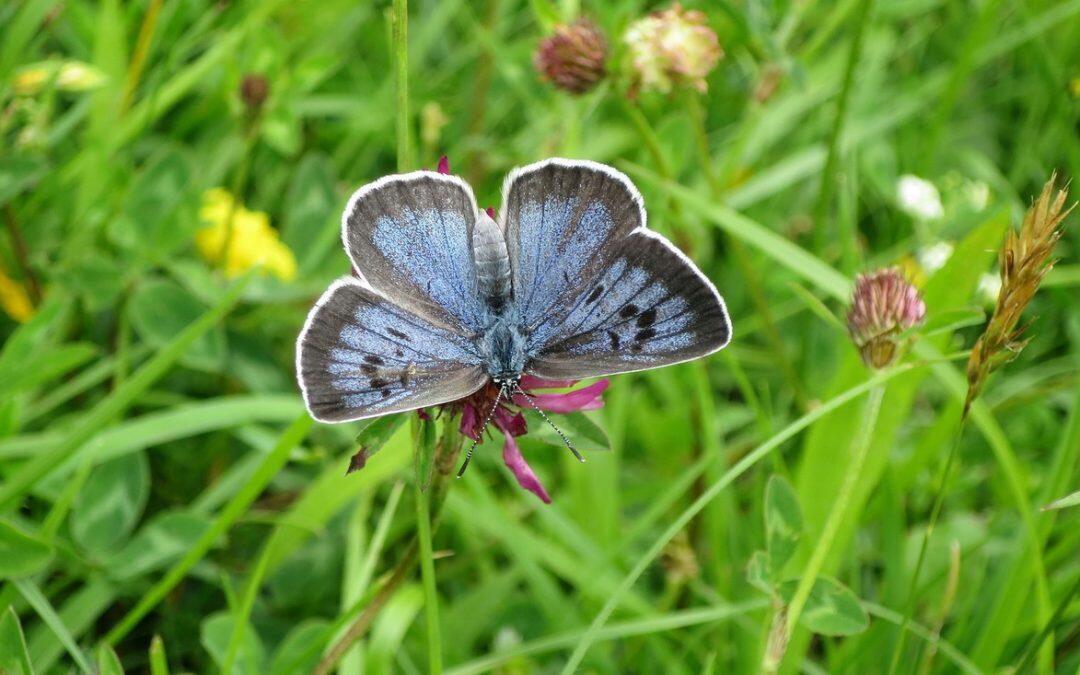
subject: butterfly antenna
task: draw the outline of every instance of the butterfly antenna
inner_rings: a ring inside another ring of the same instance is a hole
[[[529,403],[532,408],[552,427],[565,443],[568,448],[578,461],[585,462],[583,457],[574,447],[566,435],[545,413],[536,403],[533,398],[520,387],[520,385],[516,385],[518,391]]]
[[[471,460],[474,450],[482,439],[483,435],[495,412],[505,392],[505,387],[500,386],[499,391],[478,433],[477,437],[471,445],[467,453],[464,461],[457,475],[460,479],[465,472]]]

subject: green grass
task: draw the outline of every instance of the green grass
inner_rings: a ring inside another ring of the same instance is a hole
[[[701,94],[685,90],[626,99],[623,33],[630,22],[666,5],[634,2],[405,0],[356,2],[17,0],[0,5],[0,268],[35,308],[27,322],[0,315],[0,672],[311,672],[332,650],[339,673],[623,672],[881,672],[920,673],[1080,671],[1080,508],[1040,509],[1080,489],[1080,264],[1074,215],[1057,252],[1061,260],[1029,310],[1031,344],[988,385],[961,433],[964,363],[988,305],[977,289],[1003,238],[1054,169],[1067,180],[1080,174],[1080,1],[683,3],[704,12],[726,53]],[[736,327],[730,348],[704,361],[613,378],[602,411],[556,420],[586,452],[580,465],[533,416],[521,447],[554,499],[549,507],[518,487],[493,440],[482,444],[462,481],[434,472],[453,432],[399,418],[373,426],[316,424],[305,414],[294,379],[294,340],[315,297],[349,267],[339,243],[340,210],[354,188],[396,170],[435,166],[441,154],[474,186],[480,206],[498,206],[501,178],[514,166],[554,155],[594,159],[626,171],[644,193],[651,226],[679,243],[722,290]],[[942,240],[955,246],[944,267],[921,274],[928,328],[900,364],[877,375],[866,371],[841,323],[855,272],[911,260]],[[247,210],[262,212],[297,261],[297,275],[288,281],[254,272],[230,279],[196,247],[203,193],[221,186],[236,194]],[[611,43],[610,79],[578,98],[538,80],[531,52],[554,25],[580,13],[598,22]],[[942,193],[944,217],[917,223],[899,207],[896,182],[906,173],[932,181]],[[85,63],[102,77],[93,89],[72,91],[48,79],[32,93],[15,89],[29,71],[67,60]],[[952,443],[959,443],[917,584],[911,580]],[[237,90],[248,74],[265,75],[271,93],[259,115],[246,111]],[[359,444],[379,450],[358,473],[344,473]],[[780,73],[774,94],[754,97],[773,71]],[[874,422],[863,418],[868,395],[881,398]],[[858,479],[849,480],[853,448],[860,450]],[[787,650],[767,645],[782,631]]]

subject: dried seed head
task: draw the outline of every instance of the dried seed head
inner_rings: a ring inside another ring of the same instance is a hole
[[[256,113],[261,110],[269,94],[269,83],[266,77],[258,74],[247,74],[242,79],[239,90],[239,94],[242,101],[250,113]]]
[[[677,3],[670,9],[654,13],[633,23],[627,30],[624,39],[629,51],[633,77],[632,93],[641,90],[668,93],[678,86],[690,86],[703,93],[707,90],[706,77],[724,56],[717,35],[708,25],[706,16],[700,11],[684,9]]]
[[[964,410],[965,417],[971,404],[981,391],[989,374],[1018,355],[1028,341],[1020,339],[1026,326],[1018,326],[1022,314],[1032,299],[1046,274],[1056,262],[1051,258],[1053,250],[1062,233],[1062,223],[1076,205],[1064,209],[1068,190],[1060,189],[1055,192],[1056,174],[1053,174],[1036,200],[1026,213],[1019,231],[1009,229],[999,255],[999,272],[1001,283],[993,313],[986,327],[974,346],[967,367],[968,390]]]
[[[897,353],[897,342],[901,333],[922,323],[926,313],[925,305],[916,288],[905,279],[897,268],[889,268],[859,276],[856,280],[851,307],[847,318],[849,332],[865,363],[872,368],[885,368],[894,361]]]
[[[580,19],[572,24],[558,26],[553,34],[540,42],[533,56],[534,67],[543,79],[553,82],[558,87],[573,94],[581,94],[591,89],[603,79],[606,73],[605,62],[608,52],[607,42],[598,26],[585,19]]]

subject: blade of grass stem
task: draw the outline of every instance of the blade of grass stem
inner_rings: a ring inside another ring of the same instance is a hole
[[[673,537],[714,498],[730,484],[776,448],[825,415],[857,397],[887,382],[898,375],[924,365],[915,363],[901,365],[876,374],[865,382],[838,395],[797,419],[750,452],[712,484],[690,505],[684,509],[638,560],[634,566],[612,593],[581,638],[561,671],[565,675],[575,672],[603,626],[632,586]]]
[[[114,420],[140,396],[169,371],[190,345],[219,322],[234,305],[251,277],[247,276],[236,282],[227,290],[219,303],[189,325],[120,386],[79,419],[65,435],[53,447],[41,452],[18,469],[0,487],[0,512],[10,508],[56,465],[77,449],[103,426]]]
[[[222,510],[212,525],[174,566],[140,598],[139,602],[108,632],[103,640],[107,644],[114,645],[121,639],[180,582],[193,566],[205,556],[213,545],[245,512],[286,462],[290,453],[308,433],[314,423],[311,417],[305,411],[284,431],[274,449],[265,457],[252,477]]]

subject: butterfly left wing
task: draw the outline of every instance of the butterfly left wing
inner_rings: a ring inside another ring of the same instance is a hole
[[[505,221],[514,285],[514,298],[522,314],[522,330],[526,334],[528,358],[525,371],[549,379],[577,379],[664,366],[704,356],[725,346],[731,337],[731,325],[723,300],[711,282],[667,240],[645,228],[645,214],[640,194],[624,174],[601,164],[565,160],[550,160],[514,171],[504,189]]]
[[[476,391],[487,379],[474,342],[458,332],[440,326],[392,302],[380,293],[355,279],[344,278],[331,285],[311,311],[297,342],[297,371],[306,406],[314,418],[326,422],[343,422],[435,405],[459,399]]]

